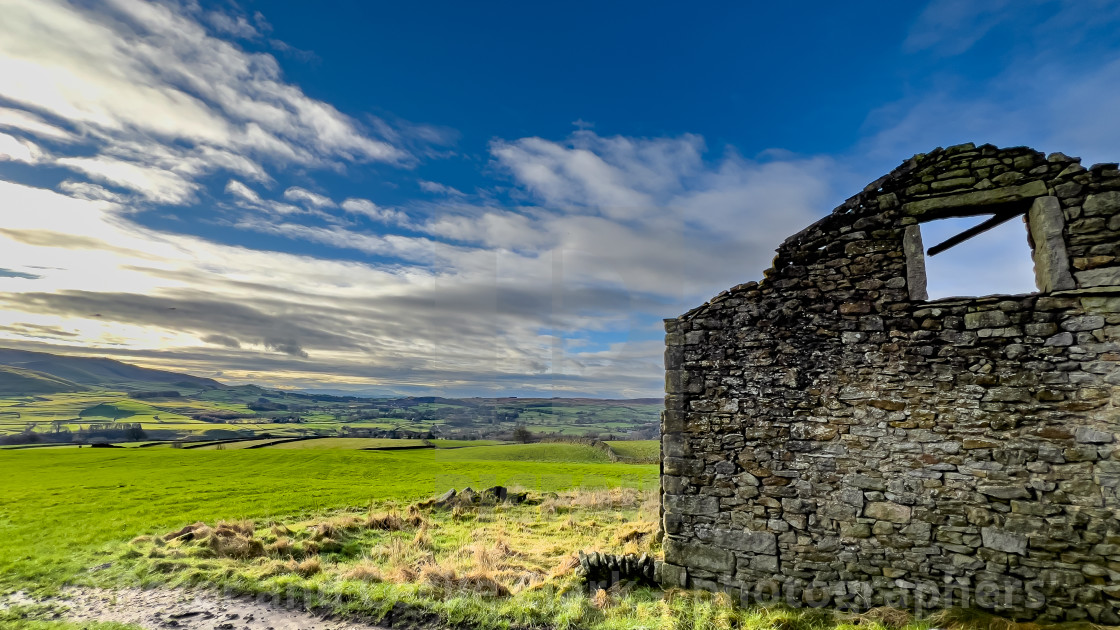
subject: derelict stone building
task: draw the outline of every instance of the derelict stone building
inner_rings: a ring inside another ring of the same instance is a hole
[[[1086,168],[1065,155],[967,144],[917,155],[784,243],[763,280],[734,287],[679,318],[666,321],[666,405],[662,425],[662,524],[666,557],[660,576],[665,583],[815,604],[848,606],[965,604],[1023,618],[1078,619],[1120,623],[1120,324],[1120,174],[1115,163]],[[990,217],[974,229],[931,249],[933,254],[1003,221],[1023,222],[1033,253],[1038,293],[927,301],[921,223],[935,219],[962,216]]]

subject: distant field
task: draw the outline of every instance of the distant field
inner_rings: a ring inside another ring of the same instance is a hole
[[[522,461],[582,463],[609,463],[610,459],[604,451],[588,446],[569,444],[547,443],[471,447],[437,451],[436,456],[439,461]]]
[[[408,439],[354,438],[315,438],[317,439],[304,440],[282,443],[267,447],[267,449],[290,449],[294,450],[325,449],[352,450],[375,448],[418,446],[423,446],[423,441]]]
[[[656,463],[660,457],[660,444],[659,440],[642,440],[640,441],[609,441],[607,443],[616,454],[623,459],[636,460],[641,462]]]
[[[0,433],[18,433],[30,425],[38,425],[38,430],[47,431],[55,421],[68,430],[76,431],[93,423],[117,422],[140,423],[145,429],[174,430],[190,432],[202,432],[215,429],[243,430],[249,427],[235,424],[208,423],[192,419],[191,414],[227,412],[251,413],[245,405],[176,398],[136,400],[130,398],[123,392],[103,391],[63,393],[39,396],[0,397]]]
[[[71,448],[77,448],[77,445],[71,444],[50,444],[48,445],[37,445],[30,447],[37,450],[48,449]],[[14,445],[4,445],[0,446],[0,450],[26,449],[28,446]]]
[[[97,389],[88,391],[0,397],[0,442],[31,443],[84,441],[89,442],[106,441],[124,446],[129,438],[162,441],[212,441],[258,437],[265,433],[277,438],[289,437],[361,435],[360,430],[404,430],[420,436],[431,432],[449,439],[432,442],[439,448],[475,447],[500,444],[520,425],[541,438],[551,434],[566,436],[647,434],[655,425],[661,403],[583,399],[440,399],[428,403],[410,399],[376,400],[313,399],[305,396],[247,386],[207,390],[175,388],[181,395],[132,399],[125,390]],[[376,443],[338,443],[285,447],[290,448],[377,448]],[[235,449],[240,447],[225,445],[214,449]],[[465,435],[485,439],[459,439]]]
[[[463,440],[441,439],[434,439],[428,441],[438,448],[454,448],[474,446],[490,446],[504,444],[506,443],[498,440]]]
[[[231,442],[223,442],[201,446],[191,450],[236,450],[243,449],[264,444],[269,444],[286,438],[271,437],[271,438],[252,440],[242,440]]]

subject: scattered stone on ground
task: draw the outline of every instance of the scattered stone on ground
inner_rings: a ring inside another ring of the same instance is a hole
[[[38,602],[32,598],[24,591],[18,591],[10,594],[0,596],[0,611],[6,610],[15,607],[35,606]]]
[[[500,503],[517,504],[527,503],[528,493],[509,492],[507,488],[500,486],[495,486],[478,492],[469,487],[458,492],[453,488],[438,497],[421,502],[417,506],[423,508],[431,508],[450,509],[456,507],[472,507],[496,505]]]
[[[609,588],[618,584],[631,584],[639,586],[658,586],[655,578],[657,562],[646,554],[637,555],[633,554],[617,555],[595,552],[588,553],[578,552],[579,566],[578,573],[588,585],[600,589]]]
[[[237,597],[224,597],[211,593],[165,589],[135,589],[109,590],[86,588],[76,588],[65,590],[65,598],[48,602],[70,608],[62,616],[65,620],[76,622],[92,621],[134,624],[149,630],[162,630],[168,628],[183,630],[381,630],[383,626],[324,617],[304,610],[299,602],[266,601]]]

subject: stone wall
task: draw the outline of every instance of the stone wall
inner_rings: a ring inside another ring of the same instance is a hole
[[[666,324],[666,407],[662,423],[662,520],[666,558],[661,577],[667,583],[804,604],[849,607],[969,605],[1016,617],[1120,622],[1120,448],[1120,286],[1120,173],[1114,163],[1084,168],[1073,158],[1021,148],[963,145],[916,156],[783,244],[764,280],[740,285]],[[920,223],[941,217],[1020,213],[1033,250],[1039,294],[926,301]]]

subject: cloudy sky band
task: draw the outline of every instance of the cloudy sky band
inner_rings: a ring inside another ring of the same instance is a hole
[[[760,277],[778,243],[911,154],[954,142],[974,140],[1078,153],[1088,162],[1115,159],[1120,130],[1110,113],[1120,106],[1120,51],[1100,25],[1120,22],[1120,13],[1105,2],[972,3],[934,0],[908,20],[888,46],[899,63],[930,64],[935,79],[893,100],[864,102],[865,122],[855,141],[841,151],[726,144],[714,145],[680,121],[665,135],[626,135],[579,120],[566,135],[497,137],[489,129],[452,129],[441,121],[411,122],[406,112],[345,111],[288,80],[285,68],[318,61],[285,47],[264,15],[219,2],[0,0],[0,245],[0,344],[32,349],[105,355],[229,380],[295,387],[347,387],[382,393],[652,396],[661,394],[661,318],[677,315],[729,286]],[[1018,235],[1010,233],[944,263],[945,293],[976,294],[984,282],[1017,290],[1031,271]],[[988,55],[1011,28],[1021,42],[985,76],[970,74],[971,55]],[[432,176],[458,168],[450,183]]]

